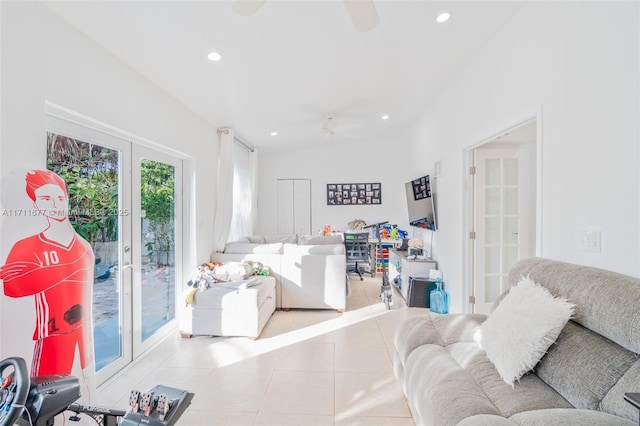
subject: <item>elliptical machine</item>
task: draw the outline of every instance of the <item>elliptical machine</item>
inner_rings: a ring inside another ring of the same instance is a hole
[[[70,375],[62,374],[34,377],[29,377],[25,360],[16,356],[0,361],[0,426],[22,425],[37,426],[52,426],[55,422],[55,416],[65,411],[75,412],[68,420],[75,421],[80,420],[79,414],[84,414],[94,419],[99,426],[132,426],[136,425],[167,426],[174,425],[190,404],[194,394],[187,391],[160,385],[144,393],[133,390],[130,395],[129,404],[131,408],[129,411],[97,406],[74,403],[81,396],[79,378]],[[13,369],[11,373],[4,375],[6,369]]]
[[[376,230],[377,242],[377,250],[381,258],[382,279],[381,292],[381,298],[387,310],[389,310],[393,304],[393,291],[389,282],[387,269],[384,260],[382,241],[381,234],[381,225],[387,224],[389,222],[386,221],[375,223],[370,225],[364,226],[365,229],[372,228]]]

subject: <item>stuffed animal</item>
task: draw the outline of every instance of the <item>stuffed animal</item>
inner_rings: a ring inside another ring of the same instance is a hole
[[[196,289],[203,290],[212,286],[215,284],[215,279],[210,273],[215,269],[216,265],[211,263],[206,263],[197,267],[196,275],[192,279],[188,281],[187,285]]]
[[[348,223],[348,230],[356,231],[364,229],[364,226],[366,226],[366,222],[364,220],[358,219],[354,219]]]

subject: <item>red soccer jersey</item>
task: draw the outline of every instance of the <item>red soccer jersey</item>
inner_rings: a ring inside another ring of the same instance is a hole
[[[90,320],[91,310],[94,257],[90,244],[76,235],[68,246],[49,240],[41,233],[16,242],[9,253],[6,263],[0,270],[0,275],[4,281],[4,293],[10,297],[21,297],[35,294],[36,314],[36,324],[33,339],[38,340],[46,337],[68,333],[80,327],[85,320]]]

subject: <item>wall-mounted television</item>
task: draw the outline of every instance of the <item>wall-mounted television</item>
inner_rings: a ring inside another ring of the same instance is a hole
[[[405,184],[409,221],[410,225],[416,227],[425,229],[436,230],[435,199],[435,194],[432,190],[431,182],[428,175],[413,180]]]

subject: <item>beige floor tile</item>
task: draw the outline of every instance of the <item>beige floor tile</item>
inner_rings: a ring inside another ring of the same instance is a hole
[[[257,426],[314,426],[334,426],[334,417],[330,415],[325,416],[321,415],[288,414],[279,413],[258,413],[254,425]]]
[[[406,307],[396,293],[394,308],[387,310],[379,299],[380,277],[351,278],[351,290],[345,314],[327,310],[295,310],[274,312],[258,340],[243,338],[197,336],[190,339],[181,339],[177,331],[129,368],[126,373],[100,388],[98,395],[99,404],[126,409],[131,388],[146,391],[158,384],[189,390],[195,394],[192,404],[179,421],[179,425],[392,425],[414,425],[401,389],[392,374],[393,336],[398,323],[411,316],[424,314],[427,310]]]
[[[333,372],[335,369],[335,362],[334,358],[335,350],[335,345],[332,343],[317,343],[304,341],[284,347],[281,352],[280,358],[275,369],[280,370],[315,371],[326,371]]]
[[[371,417],[349,416],[336,416],[335,421],[335,426],[414,426],[415,424],[412,418],[400,417]]]
[[[274,374],[268,388],[260,410],[261,413],[286,413],[334,415],[334,373],[328,372],[314,372],[279,370],[278,374]]]
[[[117,406],[116,403],[124,398],[129,396],[131,390],[135,388],[142,381],[147,377],[153,374],[154,368],[149,366],[139,365],[135,365],[110,380],[98,389],[96,404],[104,406],[116,406],[114,407],[125,409],[126,407]]]
[[[152,374],[148,376],[136,385],[136,389],[142,392],[148,391],[156,385],[163,385],[193,392],[193,390],[199,388],[206,382],[213,372],[214,368],[174,368],[162,367],[156,369]],[[129,394],[125,395],[128,399]]]
[[[342,314],[333,310],[296,310],[292,311],[295,314],[292,321],[291,330],[297,330],[305,328],[311,328],[315,326],[320,326],[324,323],[340,318]],[[316,328],[322,328],[321,326]]]
[[[258,412],[272,376],[272,370],[247,370],[233,366],[217,368],[207,379],[205,383],[194,389],[194,398],[189,409],[202,410]]]
[[[237,426],[253,426],[256,415],[255,413],[237,412],[227,412],[205,411],[195,410],[188,408],[177,423],[177,425],[184,426],[210,426],[214,425]]]
[[[410,412],[401,389],[392,373],[385,374],[375,373],[345,373],[337,372],[335,376],[336,386],[336,415],[347,416],[382,417],[410,417]]]
[[[336,345],[335,372],[357,372],[392,373],[393,371],[390,357],[387,351],[386,347],[375,347],[369,348],[365,346],[350,347],[346,345]]]
[[[335,340],[337,349],[346,345],[352,347],[358,346],[375,347],[383,348],[384,344],[384,339],[383,339],[378,326],[374,319],[367,319],[367,320],[356,322],[335,331]]]
[[[259,340],[281,335],[287,333],[291,329],[291,325],[293,320],[293,315],[290,315],[290,312],[279,311],[275,311],[265,326],[261,333]]]

